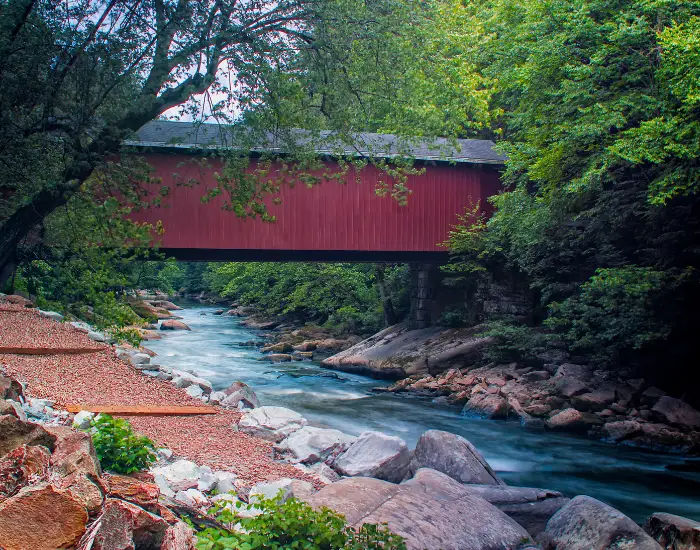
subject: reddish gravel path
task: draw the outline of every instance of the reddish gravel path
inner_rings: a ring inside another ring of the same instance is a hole
[[[75,355],[28,355],[0,354],[0,366],[7,373],[26,383],[28,393],[35,397],[52,399],[58,406],[70,404],[114,405],[202,405],[201,401],[193,398],[169,383],[142,374],[117,358],[110,347],[101,345],[103,352]],[[221,409],[216,415],[165,417],[128,417],[135,429],[182,456],[214,468],[235,471],[244,485],[249,486],[257,482],[289,477],[304,479],[319,484],[289,464],[272,461],[272,443],[234,431],[232,426],[240,419],[240,413]],[[54,348],[96,345],[77,329],[66,323],[59,323],[41,316],[32,310],[3,303],[0,312],[0,346],[33,347],[50,347]]]
[[[36,310],[10,304],[2,303],[0,313],[0,347],[47,348],[51,349],[70,348],[107,349],[106,345],[98,343],[92,340],[83,332],[76,329],[68,323],[59,323],[40,315]]]

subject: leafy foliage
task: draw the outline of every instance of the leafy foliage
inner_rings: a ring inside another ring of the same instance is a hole
[[[294,498],[281,503],[281,496],[274,499],[256,499],[253,504],[245,505],[238,500],[236,510],[220,506],[217,518],[222,522],[240,527],[229,530],[208,528],[196,534],[198,541],[196,546],[198,550],[221,550],[288,549],[323,550],[405,550],[406,546],[401,537],[390,532],[386,527],[370,524],[366,524],[356,530],[346,524],[344,517],[326,508],[315,510],[308,505]],[[254,517],[241,517],[237,512],[242,506],[247,510],[261,512]]]
[[[136,435],[128,421],[100,413],[91,423],[93,441],[98,458],[103,469],[121,474],[128,474],[148,468],[156,460],[155,445],[148,437]]]
[[[233,298],[243,304],[253,305],[268,314],[291,314],[308,321],[325,324],[329,328],[342,332],[356,332],[363,333],[375,331],[382,327],[382,306],[376,284],[375,267],[369,264],[289,263],[228,263],[224,264],[212,264],[205,278],[214,292]],[[407,277],[406,268],[396,267],[390,269],[387,277],[389,289],[396,307],[406,307],[405,286],[396,284],[396,278]]]

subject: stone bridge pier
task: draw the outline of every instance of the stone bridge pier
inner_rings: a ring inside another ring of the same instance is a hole
[[[440,314],[437,296],[440,289],[440,273],[438,264],[432,263],[409,263],[410,279],[410,302],[409,325],[412,329],[426,328],[436,322]]]

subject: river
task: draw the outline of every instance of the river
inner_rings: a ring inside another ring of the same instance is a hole
[[[522,429],[517,422],[496,421],[463,416],[458,409],[436,403],[427,398],[389,393],[372,393],[371,388],[387,383],[361,376],[328,370],[311,361],[275,364],[257,360],[263,356],[257,348],[239,346],[241,342],[261,339],[261,332],[241,326],[238,318],[213,315],[214,307],[194,306],[177,312],[193,331],[162,332],[163,338],[144,343],[159,355],[152,362],[193,372],[211,381],[216,389],[223,389],[236,380],[244,381],[254,389],[262,404],[288,407],[303,415],[314,425],[334,428],[356,435],[366,430],[376,430],[402,437],[410,446],[414,446],[421,433],[428,429],[441,429],[462,435],[474,444],[507,484],[555,489],[569,496],[586,494],[607,502],[639,522],[655,511],[674,513],[700,521],[700,460],[647,452],[573,436]]]

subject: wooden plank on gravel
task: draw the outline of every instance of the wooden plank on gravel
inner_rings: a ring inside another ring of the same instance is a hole
[[[58,348],[38,347],[12,347],[0,346],[0,354],[31,355],[47,355],[70,354],[78,354],[95,353],[106,350],[107,346],[101,347]]]
[[[83,410],[95,413],[104,413],[114,415],[141,416],[179,416],[202,415],[216,414],[218,409],[208,406],[167,406],[145,405],[127,406],[129,405],[78,405],[70,404],[65,407],[68,412],[75,413]]]

